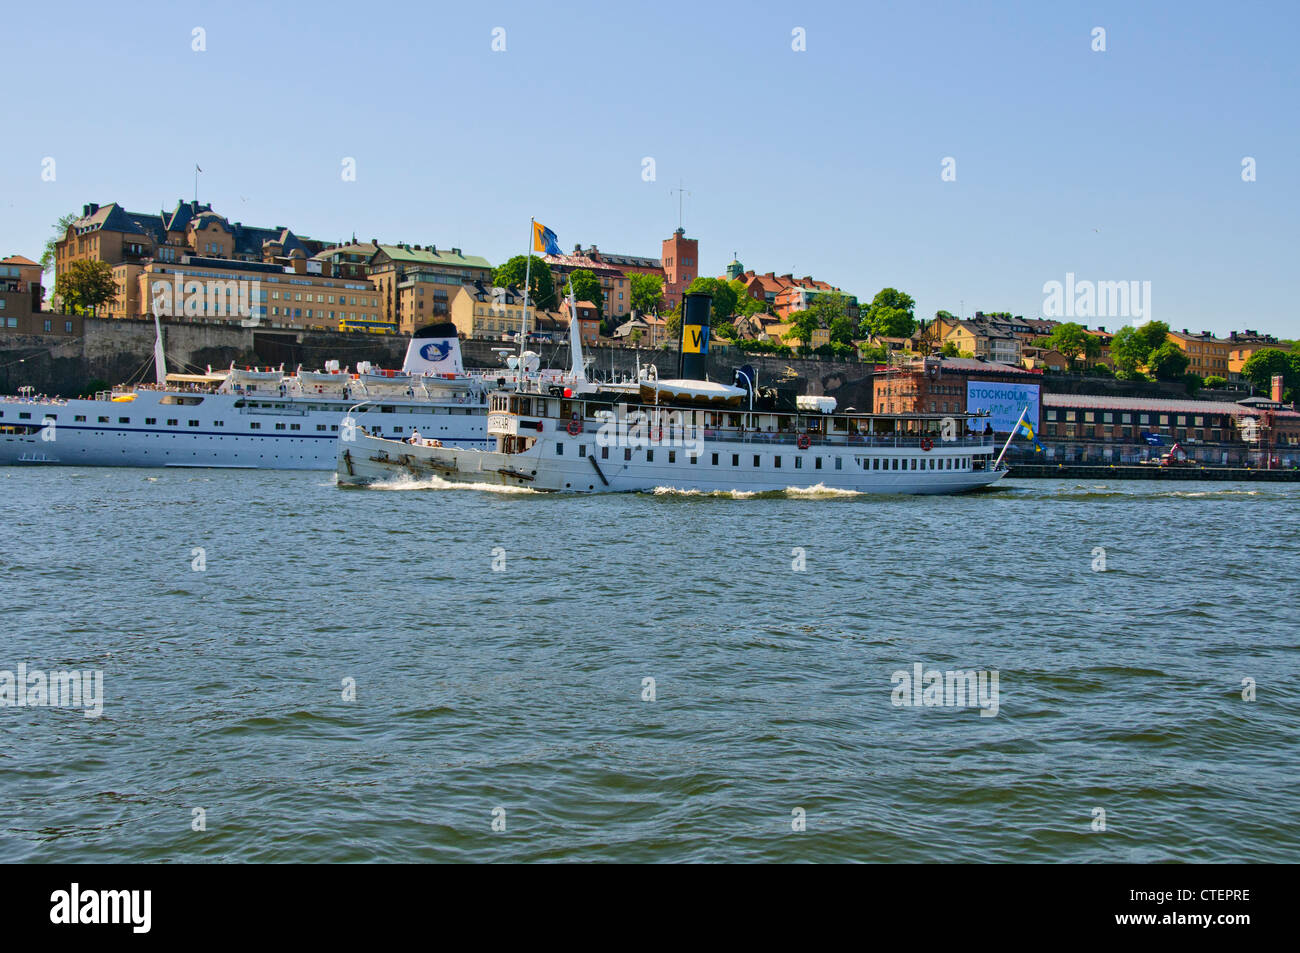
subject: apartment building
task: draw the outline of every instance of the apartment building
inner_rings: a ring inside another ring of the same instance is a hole
[[[451,301],[465,283],[491,284],[491,265],[486,259],[465,254],[460,248],[440,249],[435,245],[380,244],[369,261],[369,280],[379,292],[383,320],[394,323],[401,334],[411,334],[417,327],[450,320]]]

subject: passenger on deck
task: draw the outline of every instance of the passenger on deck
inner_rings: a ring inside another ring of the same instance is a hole
[[[421,438],[418,430],[413,428],[408,441],[411,445],[419,445],[421,441]]]

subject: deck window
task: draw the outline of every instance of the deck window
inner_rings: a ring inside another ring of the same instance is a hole
[[[564,444],[558,441],[555,443],[556,455],[563,455],[564,449]]]
[[[669,450],[669,458],[668,462],[671,464],[676,462],[676,450]]]
[[[753,466],[756,468],[760,467],[760,462],[761,458],[759,454],[753,454]]]

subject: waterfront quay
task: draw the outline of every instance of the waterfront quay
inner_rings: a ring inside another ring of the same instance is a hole
[[[1030,464],[1014,463],[1007,478],[1050,479],[1076,478],[1088,479],[1215,481],[1300,482],[1300,468],[1274,469],[1235,467],[1218,467],[1135,465]]]

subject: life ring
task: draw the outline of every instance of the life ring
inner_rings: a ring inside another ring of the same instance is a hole
[[[920,446],[921,450],[927,452],[933,450],[933,443],[932,439],[928,437],[924,437],[921,441]]]
[[[796,440],[796,445],[799,450],[807,450],[811,445],[811,439],[807,433],[800,433]]]
[[[570,435],[575,436],[579,435],[582,431],[583,427],[581,422],[577,420],[570,420],[566,426],[566,430]]]

